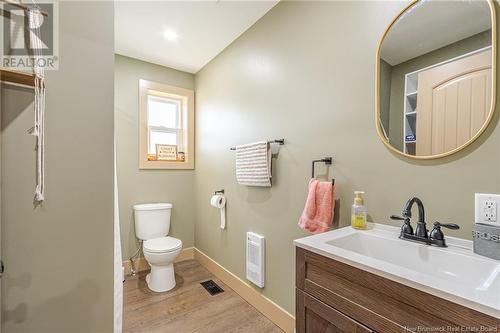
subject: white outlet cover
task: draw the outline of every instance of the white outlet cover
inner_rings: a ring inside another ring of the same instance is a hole
[[[500,195],[496,194],[475,193],[475,223],[485,224],[490,225],[496,226],[500,226],[500,220],[498,217],[498,211],[497,211],[500,206]]]

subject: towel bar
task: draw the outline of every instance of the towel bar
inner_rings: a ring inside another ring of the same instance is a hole
[[[315,163],[324,163],[327,165],[331,165],[333,160],[332,157],[326,157],[322,159],[314,160],[312,162],[312,178],[315,178]],[[335,183],[335,179],[332,179],[332,185],[336,184]]]
[[[285,139],[278,139],[274,140],[268,141],[268,143],[279,143],[279,145],[284,145],[285,143]],[[231,147],[230,150],[236,150],[236,147]]]

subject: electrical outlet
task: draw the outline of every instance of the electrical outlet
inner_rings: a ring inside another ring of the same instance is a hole
[[[496,222],[497,220],[496,215],[497,217],[497,206],[496,201],[488,200],[484,202],[483,211],[483,218],[488,221],[491,222]]]
[[[475,223],[487,224],[491,225],[500,226],[500,222],[497,218],[497,209],[500,204],[500,195],[493,194],[489,194],[475,193]]]

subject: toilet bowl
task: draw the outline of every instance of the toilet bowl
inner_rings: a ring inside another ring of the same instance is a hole
[[[181,240],[169,236],[165,237],[162,237],[150,239],[143,242],[143,252],[145,258],[151,267],[151,272],[146,277],[146,281],[150,290],[157,292],[164,292],[173,289],[176,285],[174,269],[173,263],[180,253],[182,248],[182,244]]]

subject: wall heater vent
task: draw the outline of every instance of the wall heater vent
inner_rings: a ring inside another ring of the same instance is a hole
[[[247,279],[262,289],[264,286],[265,261],[264,250],[264,242],[265,238],[262,236],[251,232],[247,232],[246,259],[246,273]]]

